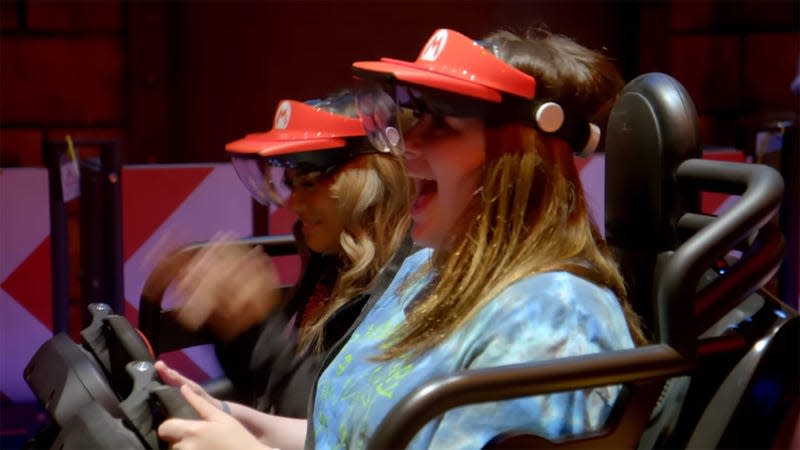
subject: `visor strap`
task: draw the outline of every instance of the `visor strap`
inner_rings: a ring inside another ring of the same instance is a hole
[[[580,156],[587,156],[592,153],[596,150],[599,144],[601,136],[601,130],[599,126],[593,123],[589,123],[590,132],[589,137],[584,147],[581,151]]]

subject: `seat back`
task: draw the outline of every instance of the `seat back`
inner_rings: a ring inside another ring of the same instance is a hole
[[[653,302],[654,276],[658,255],[678,247],[677,219],[685,212],[699,210],[699,195],[682,190],[675,182],[675,174],[679,165],[689,159],[701,157],[701,138],[695,106],[687,92],[677,80],[663,73],[649,73],[640,76],[628,83],[621,93],[611,112],[607,126],[605,146],[605,230],[607,242],[614,253],[627,286],[629,300],[651,333],[655,330],[656,320]]]

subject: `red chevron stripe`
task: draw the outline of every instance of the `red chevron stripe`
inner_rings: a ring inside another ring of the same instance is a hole
[[[584,157],[576,156],[573,158],[577,171],[580,172],[590,161],[590,157]]]
[[[52,278],[50,268],[51,252],[50,238],[49,234],[31,253],[3,282],[0,286],[35,318],[48,328],[52,330]]]
[[[145,171],[132,168],[123,171],[122,194],[123,218],[123,257],[125,261],[144,243],[202,182],[213,171],[214,167],[166,167],[162,169],[148,167]]]

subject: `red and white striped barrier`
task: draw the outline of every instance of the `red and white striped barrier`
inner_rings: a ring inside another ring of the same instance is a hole
[[[169,165],[125,166],[122,173],[122,201],[125,315],[136,325],[139,299],[142,287],[164,242],[175,247],[197,241],[209,240],[216,232],[225,231],[237,236],[252,235],[252,213],[250,196],[241,184],[230,164],[202,164],[198,165]],[[0,169],[0,356],[0,400],[15,402],[36,401],[22,377],[23,369],[39,346],[51,337],[52,308],[51,302],[50,250],[47,173],[43,168]],[[576,159],[591,211],[602,231],[604,202],[604,156],[597,154],[588,159]],[[221,371],[211,349],[205,346],[171,353],[163,357],[189,376],[200,381],[219,375]],[[297,276],[297,260],[290,257],[276,262],[284,282],[291,283]],[[732,199],[719,195],[705,195],[702,208],[706,212],[721,212]],[[287,233],[292,219],[284,210],[272,212],[272,233]],[[706,153],[706,158],[739,161],[745,160],[740,151]]]

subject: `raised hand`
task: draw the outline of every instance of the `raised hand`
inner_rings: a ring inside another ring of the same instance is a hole
[[[199,251],[186,266],[178,278],[177,291],[180,298],[180,305],[176,312],[177,319],[189,329],[196,329],[203,325],[208,325],[221,340],[230,340],[261,320],[280,302],[279,280],[276,272],[269,259],[259,247],[254,248],[232,242],[228,236],[217,236],[213,243]]]

